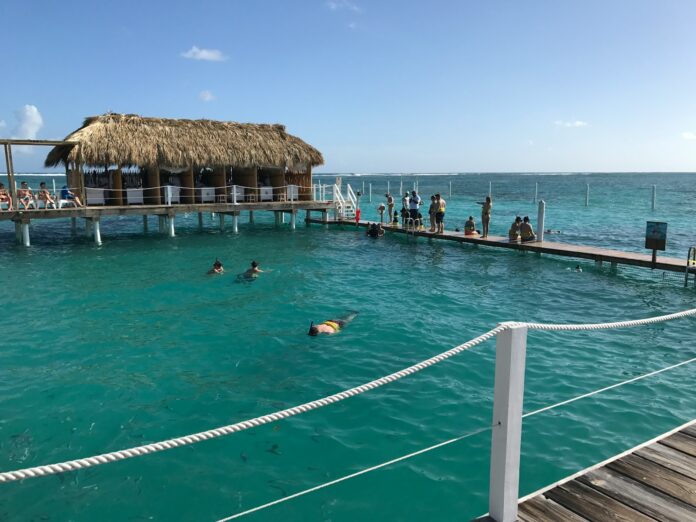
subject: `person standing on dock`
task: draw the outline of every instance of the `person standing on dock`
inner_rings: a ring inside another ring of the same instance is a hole
[[[414,189],[411,194],[411,196],[409,199],[409,210],[410,218],[415,222],[418,218],[419,208],[422,203],[421,198]]]
[[[388,192],[385,195],[386,198],[389,221],[391,221],[391,216],[393,215],[394,209],[394,199],[392,195]]]
[[[402,227],[406,229],[407,220],[410,215],[409,208],[410,198],[408,192],[405,192],[402,201],[402,207],[401,211],[402,221]]]
[[[487,196],[484,202],[479,202],[480,205],[482,205],[482,238],[487,238],[489,233],[489,227],[491,215],[492,205],[492,201],[490,196]]]
[[[431,195],[431,203],[429,207],[430,232],[433,233],[436,231],[436,220],[437,204],[436,200],[435,195]]]
[[[436,233],[440,234],[444,233],[444,220],[446,209],[446,202],[444,198],[438,193],[435,196],[436,199],[437,209],[435,216],[436,218],[436,225],[437,229]]]

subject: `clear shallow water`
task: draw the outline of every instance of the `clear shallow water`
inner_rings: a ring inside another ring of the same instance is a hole
[[[241,234],[220,233],[211,219],[200,233],[194,216],[177,219],[177,239],[142,234],[140,219],[108,219],[102,223],[104,246],[96,247],[79,233],[73,237],[67,221],[35,223],[30,250],[15,246],[13,227],[0,223],[0,283],[4,291],[3,348],[0,352],[0,469],[14,469],[115,450],[230,423],[323,396],[389,373],[474,337],[503,320],[598,321],[655,315],[693,307],[696,294],[681,287],[678,276],[665,279],[644,270],[598,268],[583,262],[584,273],[567,271],[574,261],[397,237],[374,241],[351,229],[273,228],[271,216],[257,216],[257,225],[241,225]],[[453,359],[381,389],[299,417],[215,441],[75,473],[0,486],[0,519],[17,520],[213,520],[490,424],[495,343],[491,341]],[[524,421],[522,495],[667,430],[695,416],[693,367],[686,366]],[[463,520],[486,511],[489,432],[248,517],[252,520],[423,520]],[[530,333],[525,410],[530,411],[694,356],[693,319],[630,330],[590,333]],[[563,229],[562,240],[640,250],[645,219],[668,219],[672,254],[683,257],[696,224],[688,194],[689,176],[675,175],[658,194],[658,212],[650,212],[650,189],[634,201],[646,178],[636,175],[589,181],[594,186],[606,181],[606,202],[584,209],[585,176],[539,176],[540,195],[549,202],[548,227]],[[504,233],[515,212],[534,214],[532,176],[494,180],[493,233]],[[448,218],[474,212],[477,189],[487,193],[488,178],[419,178],[423,193],[453,179],[472,193],[450,199]],[[328,319],[351,309],[360,310],[357,320],[338,336],[313,339],[305,335],[310,320]],[[249,285],[234,281],[252,258],[273,270]],[[228,273],[218,278],[203,275],[216,255],[224,261]],[[582,236],[585,223],[599,233]]]

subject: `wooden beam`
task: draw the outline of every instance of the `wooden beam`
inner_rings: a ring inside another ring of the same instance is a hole
[[[122,172],[120,164],[113,174],[113,179],[112,196],[111,201],[113,205],[121,206],[124,204],[123,191]]]
[[[19,145],[42,146],[49,146],[72,145],[74,146],[79,144],[79,142],[73,141],[51,140],[41,140],[19,139],[0,139],[0,144],[7,145]]]

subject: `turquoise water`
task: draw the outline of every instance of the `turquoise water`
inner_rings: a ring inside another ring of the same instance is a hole
[[[681,287],[680,277],[627,268],[615,270],[581,262],[583,273],[566,270],[576,261],[400,237],[370,240],[350,227],[327,230],[319,226],[275,229],[271,217],[257,214],[256,225],[241,224],[239,235],[217,230],[217,222],[206,216],[205,229],[199,232],[195,215],[177,218],[177,238],[170,239],[151,232],[144,237],[140,219],[114,218],[102,222],[103,246],[98,247],[63,220],[33,224],[31,249],[15,246],[13,226],[0,223],[0,277],[4,312],[0,358],[0,469],[7,470],[87,456],[208,429],[311,400],[392,372],[463,342],[506,320],[587,322],[651,316],[694,307],[695,292]],[[448,361],[386,387],[308,414],[217,440],[74,473],[0,485],[0,520],[214,520],[491,424],[494,342],[490,341]],[[548,204],[547,227],[562,230],[559,240],[641,251],[646,219],[669,221],[668,254],[682,258],[695,238],[696,217],[689,175],[489,176],[419,177],[422,192],[446,191],[452,179],[455,193],[449,200],[448,224],[462,223],[493,180],[494,209],[492,233],[504,233],[515,213],[530,214],[535,222],[534,181]],[[523,495],[696,417],[694,368],[690,365],[524,420],[521,491]],[[455,444],[249,516],[249,520],[464,520],[487,511],[489,431]],[[528,411],[694,357],[693,318],[639,329],[584,333],[529,333],[525,404]],[[312,339],[305,334],[309,323],[339,315],[351,309],[360,310],[358,318],[339,335]],[[252,283],[238,283],[235,277],[253,258],[271,270]],[[350,183],[373,182],[373,203],[362,203],[366,213],[374,213],[378,184],[386,189],[386,177],[360,177]],[[217,255],[225,264],[227,274],[211,278],[204,273]],[[658,182],[658,211],[650,211],[651,183]],[[587,179],[592,186],[591,207],[583,207]]]

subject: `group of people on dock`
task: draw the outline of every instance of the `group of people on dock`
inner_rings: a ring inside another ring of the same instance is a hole
[[[22,181],[17,191],[17,204],[18,210],[28,210],[32,207],[38,210],[38,202],[42,201],[45,209],[51,208],[58,209],[56,194],[52,194],[48,189],[45,182],[41,182],[37,194],[35,194],[26,181]],[[79,207],[84,206],[79,197],[72,192],[68,187],[64,185],[60,192],[60,199],[74,204]],[[0,210],[2,210],[2,204],[5,203],[8,207],[7,211],[13,211],[14,207],[12,199],[4,184],[0,182]]]
[[[387,225],[399,227],[399,213],[401,217],[401,224],[402,228],[420,231],[425,231],[424,220],[419,208],[423,203],[416,190],[405,193],[402,199],[402,208],[400,213],[394,210],[395,201],[393,196],[389,193],[385,194],[387,204],[381,203],[377,209],[380,214],[380,223],[368,223],[367,235],[371,237],[381,237],[384,233],[382,226],[385,210],[388,216]],[[474,217],[470,215],[463,228],[464,234],[468,236],[478,236],[485,240],[489,235],[490,224],[493,204],[492,197],[488,196],[482,201],[476,203],[481,206],[481,221],[482,229],[478,230]],[[439,193],[431,196],[431,201],[428,211],[430,227],[429,232],[436,234],[444,234],[444,221],[446,209],[446,201]],[[528,216],[522,218],[517,215],[508,232],[508,238],[512,241],[532,241],[537,238]],[[459,232],[459,227],[454,230]]]

